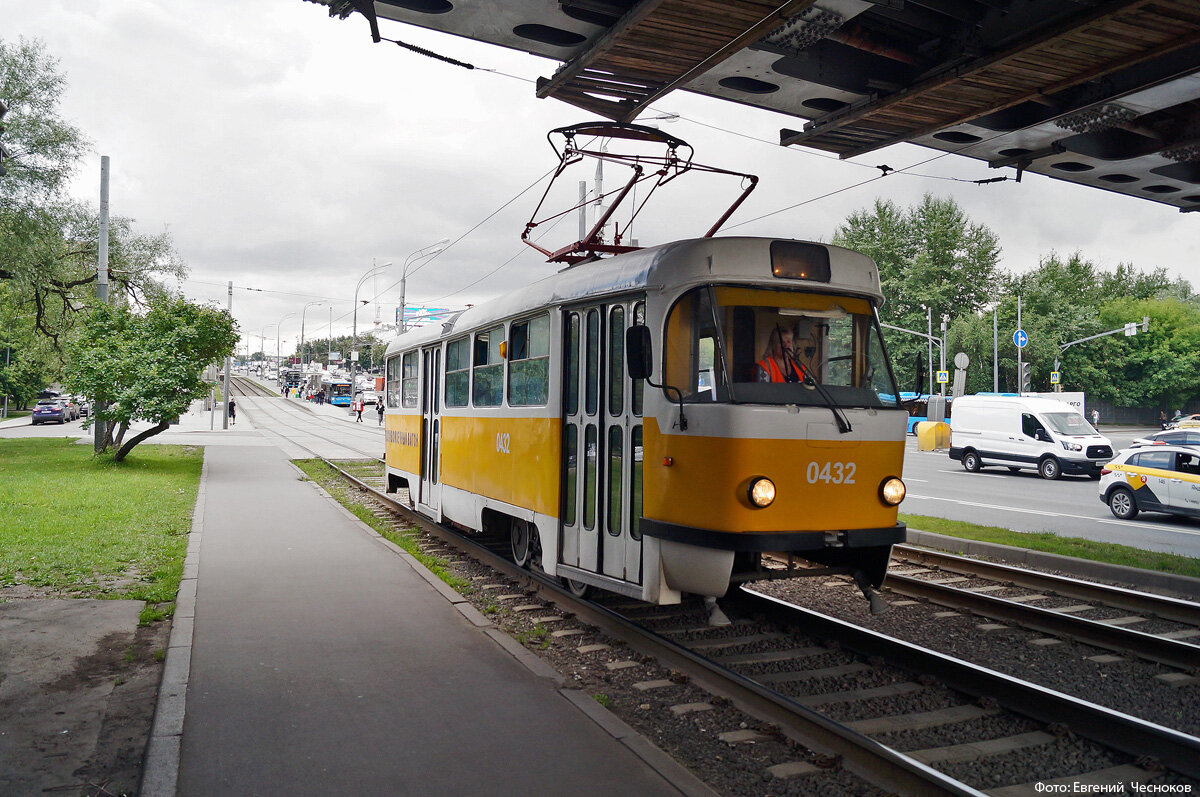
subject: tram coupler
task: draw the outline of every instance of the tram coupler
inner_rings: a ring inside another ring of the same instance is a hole
[[[720,627],[729,626],[731,622],[726,614],[720,608],[717,603],[717,598],[713,596],[704,596],[704,604],[709,613],[708,625],[714,627]]]
[[[863,570],[854,570],[851,574],[855,582],[864,596],[868,601],[870,614],[875,615],[881,614],[889,610],[890,605],[875,591],[870,582],[869,578]]]

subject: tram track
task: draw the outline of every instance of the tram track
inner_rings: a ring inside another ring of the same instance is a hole
[[[1110,784],[1158,778],[1200,780],[1200,739],[820,614],[744,588],[724,600],[734,624],[725,629],[705,626],[699,606],[657,607],[610,596],[598,602],[580,601],[550,578],[518,568],[495,550],[428,521],[367,483],[337,469],[377,503],[447,543],[461,549],[582,622],[598,627],[642,653],[676,670],[755,717],[766,719],[805,746],[839,758],[846,768],[882,788],[905,793],[958,794],[1032,794],[1034,780]],[[1076,771],[1049,770],[1027,762],[1058,748],[1069,748]],[[974,773],[981,758],[988,762],[987,771],[1029,772],[1025,783],[1019,774],[1000,789]],[[953,728],[953,744],[944,734]],[[857,710],[874,716],[854,716]]]
[[[233,389],[247,391],[239,394],[253,398],[266,397],[280,399],[272,404],[271,422],[309,437],[313,437],[342,447],[360,454],[365,458],[381,462],[382,458],[363,449],[363,445],[378,449],[383,443],[382,438],[364,429],[353,426],[345,427],[337,422],[281,397],[261,385],[244,377],[234,377]],[[241,411],[252,421],[255,417],[255,410],[246,404]],[[293,443],[311,452],[311,449],[292,438]],[[313,421],[320,424],[320,432],[314,428]]]
[[[1200,666],[1200,604],[1128,589],[900,545],[893,554],[905,563],[921,565],[915,569],[893,565],[885,584],[888,591],[1011,624],[1193,672]],[[1116,608],[1118,616],[1094,620],[1080,615]],[[1055,608],[1043,608],[1032,603],[1066,598]],[[1154,633],[1130,628],[1134,624],[1163,629]],[[1018,593],[1003,598],[996,591]]]

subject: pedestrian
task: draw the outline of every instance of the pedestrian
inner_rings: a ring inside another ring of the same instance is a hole
[[[1159,417],[1160,427],[1163,431],[1167,428],[1168,423],[1167,416],[1164,410],[1160,410]]]
[[[1091,413],[1091,418],[1093,427],[1098,427],[1100,420],[1100,414],[1098,410],[1094,408]]]
[[[236,424],[236,402],[231,396],[228,403],[228,411],[231,425]]]
[[[382,426],[384,419],[384,414],[385,410],[383,401],[381,396],[377,401],[376,404],[378,419],[378,425]]]
[[[356,423],[362,423],[362,413],[364,408],[364,404],[361,392],[354,398],[353,409],[356,415]]]

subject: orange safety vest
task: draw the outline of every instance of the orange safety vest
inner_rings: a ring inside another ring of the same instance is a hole
[[[771,383],[778,382],[782,383],[787,381],[784,373],[778,366],[773,357],[768,357],[763,360],[758,361],[758,366],[762,368],[765,372],[769,374]],[[798,364],[793,361],[789,363],[799,379],[803,381],[805,373],[803,366]]]

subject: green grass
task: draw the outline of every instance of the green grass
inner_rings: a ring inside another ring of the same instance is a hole
[[[1200,559],[1139,549],[1134,547],[1070,537],[1062,537],[1047,532],[1027,533],[928,516],[901,514],[899,518],[911,528],[967,539],[995,543],[1050,553],[1192,577],[1200,579]]]
[[[0,439],[0,585],[26,585],[76,597],[146,600],[143,623],[171,614],[181,578],[203,457],[201,449],[142,444],[122,463],[94,457],[91,448],[66,439]]]
[[[476,592],[475,587],[467,580],[454,575],[448,571],[444,560],[423,551],[417,541],[418,533],[416,529],[407,529],[399,532],[389,523],[374,516],[368,507],[357,499],[361,494],[331,468],[319,459],[292,460],[310,479],[321,486],[357,517],[372,528],[413,556],[423,565],[459,593],[465,595]],[[380,475],[382,467],[379,463],[343,462],[337,464],[359,478]]]
[[[15,418],[28,417],[32,414],[32,410],[15,410],[10,407],[7,416],[3,420],[9,420]]]

